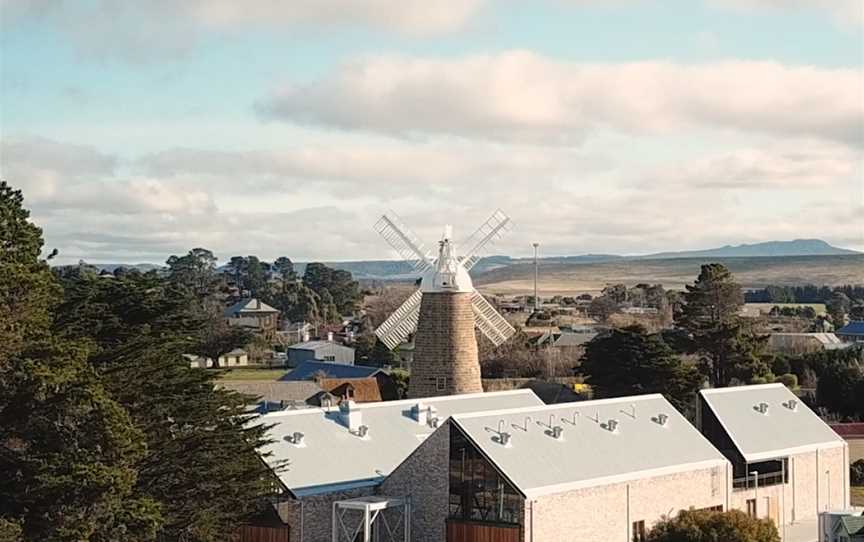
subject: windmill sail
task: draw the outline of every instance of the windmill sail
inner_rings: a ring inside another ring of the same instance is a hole
[[[503,236],[509,228],[510,222],[510,218],[499,209],[493,213],[491,217],[478,228],[462,245],[470,247],[461,261],[466,270],[473,268],[482,256],[483,249],[488,245],[492,244]]]
[[[417,290],[376,329],[375,333],[378,337],[386,346],[392,350],[408,338],[409,335],[415,331],[419,317],[419,310],[422,297],[422,290]]]
[[[492,342],[494,346],[498,346],[511,337],[515,332],[515,330],[482,295],[475,291],[472,297],[472,306],[476,325],[487,338]]]
[[[432,265],[432,257],[421,241],[402,222],[394,213],[392,218],[384,215],[375,223],[374,228],[404,260],[412,264],[414,271],[422,273]]]

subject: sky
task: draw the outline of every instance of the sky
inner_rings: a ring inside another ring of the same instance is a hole
[[[634,254],[815,237],[843,247],[864,250],[864,2],[860,0],[260,0],[251,3],[228,0],[0,0],[0,176],[23,192],[34,221],[43,227],[47,249],[59,249],[58,263],[157,263],[198,246],[211,249],[223,261],[234,255],[328,261],[395,258],[395,254],[371,227],[381,213],[395,213],[430,247],[452,223],[456,239],[465,238],[499,207],[514,220],[512,230],[491,252],[525,257],[538,241],[545,256],[596,253]]]

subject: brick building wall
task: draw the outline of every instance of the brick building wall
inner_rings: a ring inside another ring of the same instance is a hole
[[[445,424],[428,437],[419,448],[387,478],[377,492],[381,495],[407,498],[411,504],[411,542],[440,542],[446,539],[446,521],[449,511],[449,456],[450,434],[449,426]]]
[[[776,519],[783,517],[786,523],[815,519],[820,511],[847,507],[849,503],[848,488],[848,463],[845,446],[826,449],[790,456],[789,461],[790,466],[789,483],[745,490],[741,489],[733,490],[731,494],[731,507],[747,512],[747,500],[755,499],[758,517]]]
[[[665,516],[677,514],[679,510],[693,508],[700,509],[726,505],[728,472],[726,465],[710,468],[652,477],[626,482],[588,488],[550,495],[527,501],[524,508],[525,541],[562,542],[629,542],[633,539],[631,529],[634,522],[644,521],[647,530]]]
[[[411,378],[409,384],[408,396],[414,398],[482,392],[477,344],[471,300],[472,292],[425,292],[422,298],[416,336]]]

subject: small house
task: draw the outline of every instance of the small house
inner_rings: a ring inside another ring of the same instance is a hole
[[[288,363],[289,367],[296,367],[306,361],[322,361],[336,364],[353,365],[355,360],[355,353],[354,349],[331,341],[308,341],[288,346]]]

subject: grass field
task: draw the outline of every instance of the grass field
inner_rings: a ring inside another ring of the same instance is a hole
[[[857,487],[851,487],[851,502],[853,506],[864,506],[864,486]]]
[[[809,284],[824,285],[861,284],[864,280],[864,255],[847,256],[820,256],[704,259],[698,258],[685,258],[662,260],[628,260],[594,263],[541,263],[539,270],[539,290],[542,295],[568,295],[586,292],[596,293],[609,283],[622,283],[631,286],[641,282],[662,284],[666,288],[679,290],[694,281],[703,263],[720,262],[730,268],[739,283],[746,288],[760,288],[771,284],[782,285],[798,285]],[[483,273],[474,279],[474,284],[484,293],[527,294],[533,291],[533,264],[520,263]]]
[[[228,380],[254,380],[269,381],[278,380],[281,376],[285,375],[288,371],[284,369],[268,369],[244,368],[242,369],[226,369],[220,371],[220,378]]]

